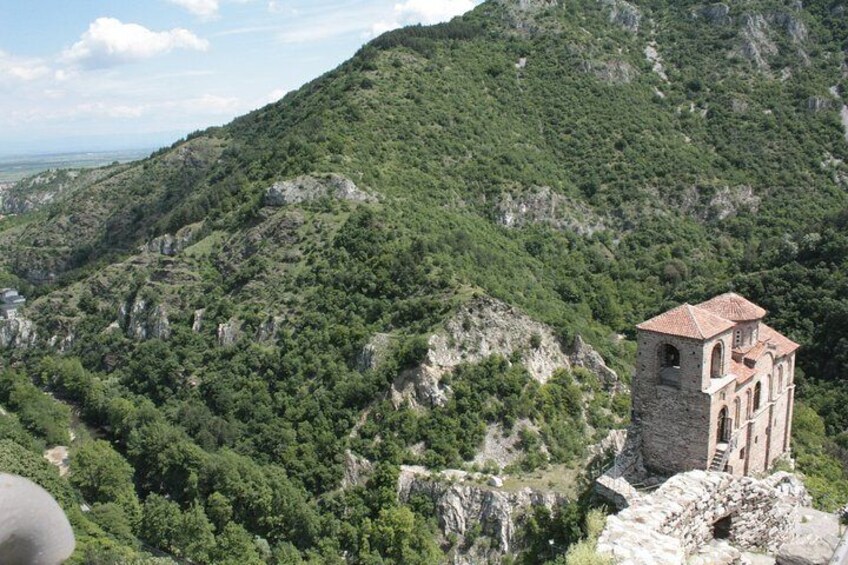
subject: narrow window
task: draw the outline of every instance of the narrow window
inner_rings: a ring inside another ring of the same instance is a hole
[[[740,424],[741,412],[741,401],[738,396],[734,401],[734,415],[735,423],[734,427],[738,429]]]
[[[742,342],[742,334],[741,330],[737,329],[734,333],[734,347],[738,347],[741,346]]]
[[[761,390],[761,382],[757,382],[754,389],[754,394],[753,409],[755,413],[760,408]]]
[[[711,378],[720,378],[723,374],[723,350],[721,342],[718,342],[712,350],[711,361]]]

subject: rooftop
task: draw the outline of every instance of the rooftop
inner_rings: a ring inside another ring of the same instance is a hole
[[[687,304],[683,304],[636,326],[637,329],[682,337],[697,339],[708,339],[732,328],[735,324],[731,321],[716,315],[704,309]]]
[[[767,314],[766,310],[735,293],[730,292],[715,297],[696,306],[723,318],[736,322],[761,320]]]

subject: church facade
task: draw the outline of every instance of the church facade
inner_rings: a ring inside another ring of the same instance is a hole
[[[637,326],[637,364],[632,386],[632,417],[640,432],[643,461],[648,469],[665,475],[699,469],[727,472],[736,475],[747,475],[767,471],[777,459],[789,451],[793,408],[795,355],[799,346],[764,323],[765,310],[735,293],[727,293],[697,305],[684,304]]]

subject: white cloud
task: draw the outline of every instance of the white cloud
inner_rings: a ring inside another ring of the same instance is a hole
[[[370,35],[375,36],[406,25],[421,24],[430,25],[442,22],[467,12],[474,8],[480,2],[473,0],[405,0],[394,5],[394,13],[392,18],[378,21],[372,25]]]
[[[226,97],[209,94],[204,94],[203,96],[188,100],[184,103],[185,109],[200,113],[213,114],[232,114],[240,111],[240,100],[235,97]]]
[[[198,37],[190,31],[182,28],[176,28],[168,31],[156,32],[137,24],[125,24],[115,18],[101,17],[90,24],[89,28],[81,37],[79,41],[63,52],[61,59],[65,63],[76,64],[91,68],[104,67],[146,59],[178,49],[186,49],[205,51],[209,48],[209,42]]]
[[[50,69],[45,63],[38,59],[25,59],[14,57],[0,50],[0,76],[26,82],[36,80],[44,77],[50,74]]]
[[[202,18],[209,19],[218,15],[219,5],[219,0],[168,0],[168,1],[181,7],[193,14]]]

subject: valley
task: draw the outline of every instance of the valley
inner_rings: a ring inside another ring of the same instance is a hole
[[[114,157],[94,168],[80,156],[49,162],[6,164],[0,195],[0,287],[19,290],[27,302],[0,326],[0,470],[25,475],[47,487],[68,514],[78,542],[70,563],[520,563],[609,563],[594,551],[611,508],[593,495],[593,480],[614,465],[631,421],[631,380],[646,362],[637,355],[637,325],[683,303],[695,304],[732,290],[763,306],[774,329],[798,344],[791,454],[814,507],[832,513],[848,504],[848,151],[842,95],[848,85],[848,28],[837,2],[750,0],[732,3],[602,0],[490,0],[448,23],[399,29],[376,37],[336,69],[267,106],[134,160]],[[67,478],[42,458],[43,452],[66,453]]]

